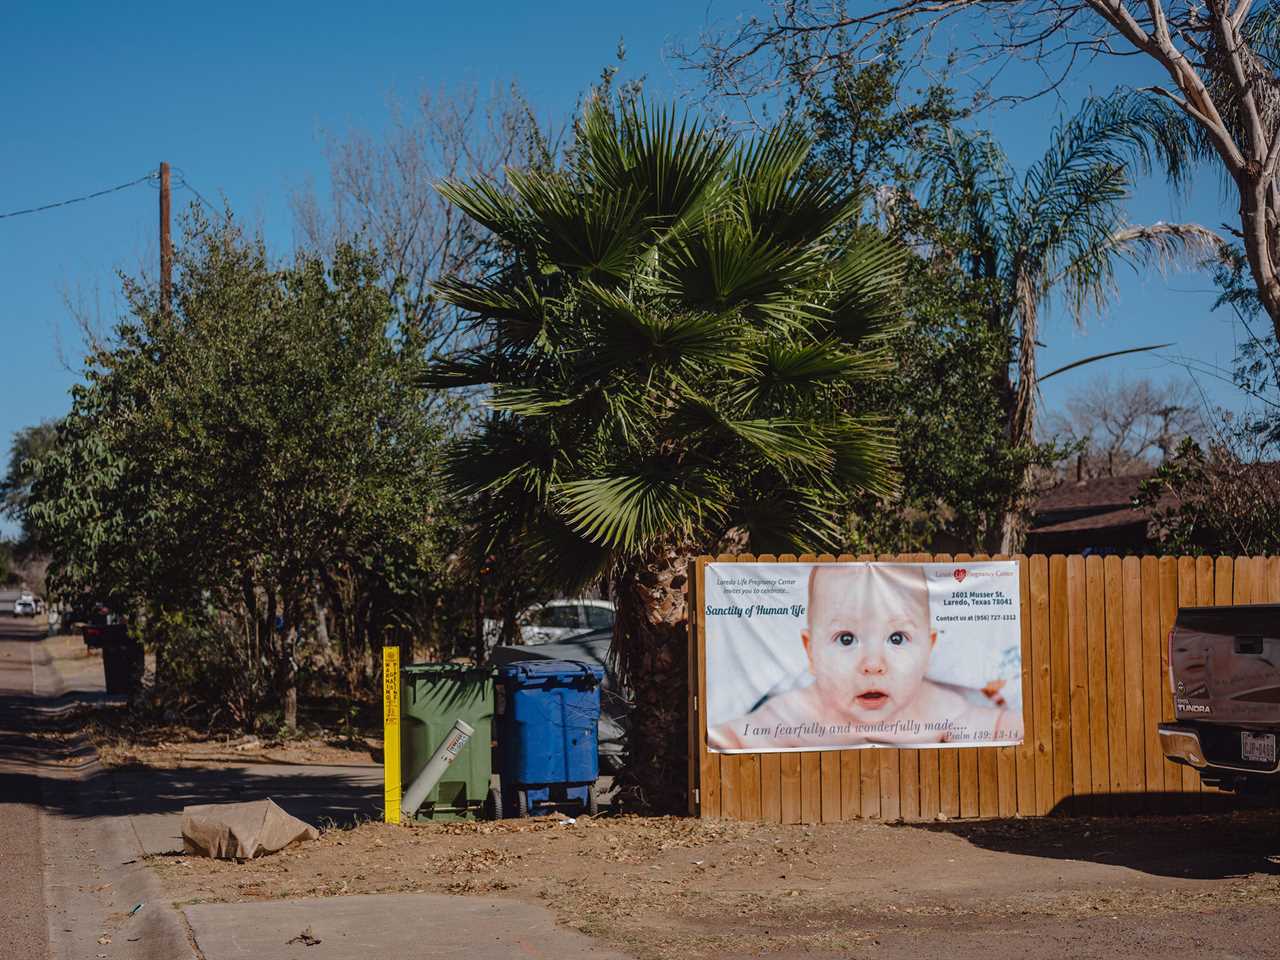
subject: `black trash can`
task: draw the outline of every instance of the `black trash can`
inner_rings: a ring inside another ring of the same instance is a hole
[[[131,695],[140,688],[145,669],[144,647],[129,635],[127,625],[120,623],[87,626],[85,630],[86,645],[90,647],[100,647],[102,651],[106,692],[110,694]]]

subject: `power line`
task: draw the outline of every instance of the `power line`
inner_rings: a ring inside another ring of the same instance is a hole
[[[187,180],[183,172],[179,167],[178,171],[179,175],[178,187],[187,189],[191,191],[199,202],[214,216],[219,215],[219,211],[203,197],[197,189]]]
[[[126,183],[115,186],[82,196],[21,210],[0,214],[0,219],[2,219],[40,212],[93,199],[126,189],[145,182],[158,179],[158,174],[153,172]]]

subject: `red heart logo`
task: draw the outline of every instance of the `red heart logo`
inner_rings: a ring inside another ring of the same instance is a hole
[[[963,582],[967,575],[966,569],[962,568],[956,568],[952,574],[957,582]]]

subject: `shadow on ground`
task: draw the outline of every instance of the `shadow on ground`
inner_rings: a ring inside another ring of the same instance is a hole
[[[1044,858],[1088,862],[1124,867],[1148,874],[1185,879],[1223,879],[1254,874],[1280,875],[1280,809],[1233,810],[1226,806],[1227,798],[1198,797],[1201,813],[1159,816],[1146,814],[1082,817],[1062,817],[900,824],[900,828],[951,834],[985,850]],[[1187,794],[1169,796],[1170,803],[1188,804]]]
[[[186,805],[237,802],[271,798],[290,813],[317,825],[348,825],[379,814],[382,798],[379,769],[259,764],[165,769],[139,765],[105,768],[98,763],[95,751],[80,733],[77,707],[119,702],[98,690],[64,690],[57,697],[35,696],[31,691],[31,663],[25,655],[0,661],[0,817],[6,803],[35,802],[64,816],[76,818],[106,815],[178,814]],[[44,634],[31,623],[0,621],[0,641],[37,643]],[[77,793],[98,799],[91,810],[75,799]],[[83,790],[66,790],[68,780],[79,775]]]

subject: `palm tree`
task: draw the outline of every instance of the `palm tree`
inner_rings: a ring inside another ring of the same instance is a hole
[[[638,702],[629,745],[631,779],[653,807],[676,807],[685,791],[686,570],[690,557],[720,549],[801,552],[836,546],[854,493],[893,489],[893,440],[881,421],[853,404],[857,383],[892,369],[883,342],[897,322],[894,293],[905,254],[871,230],[848,233],[861,198],[800,174],[811,144],[796,128],[783,125],[750,142],[719,134],[677,112],[632,104],[613,109],[597,99],[585,112],[573,161],[566,170],[508,171],[509,193],[486,181],[442,184],[444,195],[499,237],[512,253],[505,270],[480,282],[448,277],[436,284],[440,295],[474,317],[478,347],[434,366],[437,385],[486,387],[490,415],[453,450],[449,474],[475,510],[480,549],[501,555],[505,544],[516,544],[570,589],[604,578],[618,606],[614,659]]]
[[[1062,299],[1078,323],[1087,309],[1102,310],[1114,294],[1116,266],[1164,267],[1183,258],[1197,262],[1218,251],[1222,241],[1212,231],[1195,224],[1130,225],[1122,208],[1132,189],[1132,170],[1148,171],[1157,157],[1166,169],[1178,169],[1186,148],[1162,105],[1139,93],[1087,101],[1080,112],[1054,130],[1044,155],[1019,178],[999,146],[985,133],[965,133],[951,127],[934,138],[930,149],[928,202],[943,239],[937,252],[957,260],[981,291],[989,324],[1006,332],[1011,352],[1002,385],[1011,447],[1022,450],[1034,443],[1037,385],[1036,355],[1042,318],[1055,294]],[[999,527],[998,552],[1011,553],[1021,546],[1023,504],[1009,504]]]

